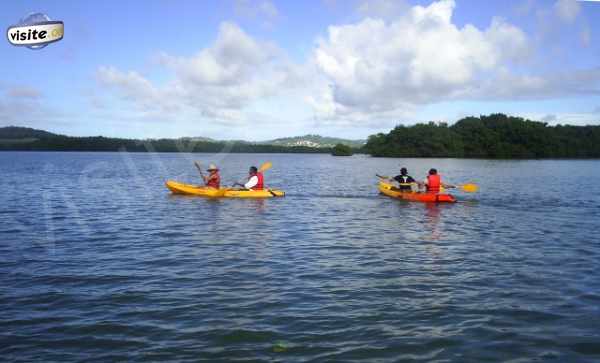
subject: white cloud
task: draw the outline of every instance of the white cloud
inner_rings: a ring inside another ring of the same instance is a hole
[[[41,98],[42,94],[38,89],[30,86],[26,86],[15,86],[8,88],[6,93],[8,97],[14,98],[18,98],[37,99]]]
[[[550,125],[556,125],[560,124],[565,125],[574,125],[578,126],[593,125],[598,125],[599,120],[598,115],[588,112],[565,112],[561,113],[552,114],[538,113],[526,113],[514,114],[518,116],[532,120],[537,120],[548,123]]]
[[[0,97],[0,125],[6,126],[11,125],[19,125],[40,128],[45,128],[48,123],[64,123],[66,119],[72,116],[55,107],[49,105],[39,97],[14,97],[10,96],[5,98]]]
[[[98,79],[103,84],[116,88],[127,100],[133,100],[137,107],[157,117],[170,118],[169,113],[175,110],[189,113],[227,123],[238,123],[244,121],[249,114],[248,109],[255,101],[262,100],[271,96],[285,94],[287,90],[293,89],[303,82],[300,67],[289,62],[281,51],[271,43],[257,41],[247,34],[235,24],[226,22],[221,24],[217,38],[211,46],[203,49],[191,57],[177,57],[162,53],[159,62],[173,72],[175,76],[163,85],[156,84],[134,71],[124,72],[112,67],[100,67],[97,72]]]
[[[549,114],[539,119],[544,122],[551,123],[556,122],[558,118],[557,117],[555,114]]]
[[[414,6],[407,15],[389,23],[379,19],[367,18],[355,24],[328,27],[328,38],[318,40],[313,56],[313,62],[329,83],[329,87],[324,88],[309,100],[320,118],[347,118],[360,119],[389,116],[415,105],[468,96],[472,93],[482,77],[508,62],[518,62],[527,58],[529,51],[526,35],[519,29],[499,18],[495,18],[487,29],[482,31],[471,25],[459,28],[451,22],[455,1],[445,0],[432,3],[428,7]]]
[[[546,99],[577,95],[600,95],[600,68],[573,70],[543,74],[532,67],[534,46],[524,31],[501,18],[493,18],[489,26],[483,29],[467,24],[460,28],[453,23],[452,16],[456,5],[453,0],[440,0],[426,7],[414,6],[402,16],[389,21],[369,17],[355,23],[329,27],[327,37],[318,39],[312,57],[313,64],[324,79],[306,100],[312,107],[317,118],[326,122],[364,124],[375,120],[400,119],[424,105],[453,100],[475,100],[482,101]],[[555,7],[562,10],[565,19],[572,19],[578,13],[568,4],[559,4]]]
[[[518,100],[547,99],[578,95],[600,95],[600,68],[575,71],[568,71],[558,72],[551,74],[535,74],[517,75],[503,68],[489,78],[481,82],[469,92],[466,93],[469,99],[478,100]]]
[[[102,84],[117,87],[127,99],[144,101],[143,102],[146,106],[150,106],[162,97],[161,93],[145,78],[135,71],[125,72],[120,71],[114,67],[100,66],[97,72],[97,78]]]
[[[469,24],[459,27],[451,19],[456,5],[453,0],[441,0],[426,6],[415,6],[390,20],[370,17],[345,25],[329,26],[326,36],[317,39],[306,65],[293,64],[276,44],[256,39],[232,22],[222,22],[214,42],[191,56],[160,54],[159,64],[171,72],[166,81],[158,82],[140,72],[120,70],[110,66],[97,68],[97,77],[100,83],[118,92],[120,99],[134,108],[124,111],[135,117],[156,120],[211,120],[225,124],[247,125],[277,121],[324,124],[335,126],[373,127],[411,118],[424,105],[453,100],[527,100],[600,93],[600,68],[542,74],[531,67],[532,42],[522,30],[501,18],[493,18],[487,27],[479,28]],[[278,99],[289,105],[304,101],[304,109],[277,108]]]
[[[3,92],[0,93],[0,125],[6,126],[9,125],[20,125],[32,127],[43,127],[48,121],[58,122],[67,115],[61,110],[48,104],[40,90],[35,87],[24,85],[10,85],[0,83],[0,88]]]
[[[554,10],[556,14],[560,20],[566,23],[570,23],[574,22],[578,15],[580,11],[580,3],[576,0],[557,0],[554,5]]]

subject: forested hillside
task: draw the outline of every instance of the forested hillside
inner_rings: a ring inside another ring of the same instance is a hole
[[[365,146],[365,151],[373,156],[396,157],[454,157],[479,158],[600,158],[600,126],[573,126],[567,125],[549,126],[545,123],[532,121],[500,114],[493,114],[488,116],[463,118],[450,127],[444,123],[430,123],[411,126],[398,126],[386,134],[372,135]]]

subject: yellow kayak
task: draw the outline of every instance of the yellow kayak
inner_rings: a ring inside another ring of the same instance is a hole
[[[204,186],[200,186],[180,183],[173,181],[166,181],[166,187],[174,194],[192,195],[213,198],[261,198],[282,197],[286,194],[282,191],[273,189],[253,190],[226,188],[217,189]]]

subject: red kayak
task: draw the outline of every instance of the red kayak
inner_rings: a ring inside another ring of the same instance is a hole
[[[456,202],[456,198],[453,195],[441,193],[432,193],[410,192],[406,192],[400,191],[392,186],[391,184],[381,181],[379,184],[379,190],[381,193],[391,197],[400,199],[404,200],[413,201],[435,203],[452,203]]]

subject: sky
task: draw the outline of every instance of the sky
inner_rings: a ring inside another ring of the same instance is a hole
[[[360,139],[379,132],[387,132],[396,125],[432,121],[454,122],[463,117],[500,112],[553,124],[600,125],[600,16],[600,1],[546,0],[487,1],[471,0],[410,1],[406,0],[335,0],[279,1],[273,0],[189,1],[166,0],[108,1],[9,1],[0,3],[0,24],[7,28],[32,12],[40,12],[65,23],[64,39],[39,50],[13,46],[6,41],[0,42],[0,126],[26,126],[68,135],[144,138],[198,136],[226,139],[262,140],[308,134]]]

